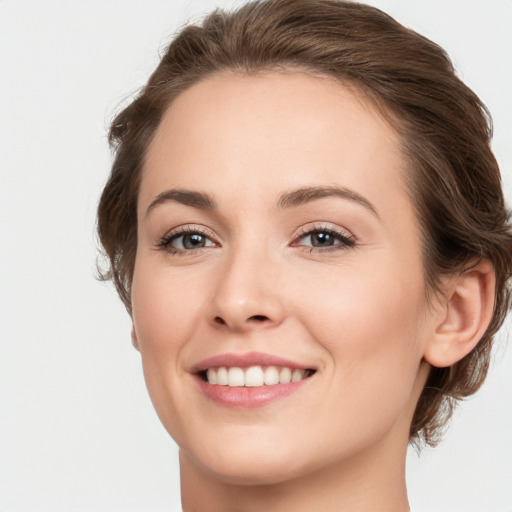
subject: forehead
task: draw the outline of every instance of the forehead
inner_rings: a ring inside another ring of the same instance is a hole
[[[377,190],[399,193],[405,188],[403,177],[404,160],[400,150],[399,136],[371,102],[357,89],[325,77],[313,76],[297,72],[267,72],[254,75],[224,74],[205,79],[178,96],[165,114],[148,150],[142,178],[140,199],[143,203],[164,189],[174,187],[209,189],[215,194],[232,192],[246,193],[255,198],[287,189],[310,185],[339,184],[370,196]],[[381,209],[396,202],[396,198],[384,195],[379,199]]]

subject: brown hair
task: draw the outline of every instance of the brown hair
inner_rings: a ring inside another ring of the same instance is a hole
[[[165,111],[174,98],[187,88],[213,74],[228,71],[251,73],[279,68],[296,68],[355,85],[381,108],[402,138],[403,149],[411,168],[406,177],[422,229],[425,275],[429,290],[438,290],[440,275],[462,271],[472,263],[485,258],[493,264],[497,280],[494,315],[486,332],[474,350],[462,360],[448,368],[433,368],[417,405],[410,432],[411,440],[422,438],[433,446],[451,414],[455,401],[473,393],[480,387],[487,373],[493,337],[503,322],[511,303],[509,281],[512,271],[512,238],[509,213],[504,204],[498,166],[490,148],[491,124],[489,113],[477,96],[456,77],[449,57],[439,46],[397,22],[376,8],[344,0],[262,0],[248,3],[232,13],[216,10],[199,25],[188,25],[174,38],[148,82],[134,101],[117,115],[111,126],[109,140],[115,152],[115,159],[98,207],[98,234],[109,262],[109,269],[101,274],[103,279],[112,279],[127,309],[131,311],[130,291],[137,243],[137,221],[136,208],[140,177],[146,151]]]

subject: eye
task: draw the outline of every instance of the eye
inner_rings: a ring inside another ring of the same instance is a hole
[[[186,228],[166,234],[159,242],[156,246],[173,254],[181,254],[188,253],[209,247],[216,247],[217,245],[212,239],[200,230],[193,228]]]
[[[292,244],[292,246],[298,246],[309,247],[310,251],[319,250],[343,250],[355,246],[355,240],[353,236],[340,230],[329,227],[330,228],[320,227],[316,227],[314,228],[302,231]]]
[[[191,250],[201,248],[208,246],[214,246],[215,244],[205,236],[199,233],[187,233],[189,234],[177,235],[173,236],[168,244],[178,249]]]
[[[331,233],[325,231],[315,232],[303,237],[303,245],[310,245],[313,247],[329,247],[335,245],[339,243],[339,238]]]

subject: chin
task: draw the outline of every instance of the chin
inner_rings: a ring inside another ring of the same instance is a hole
[[[247,436],[243,446],[230,445],[229,447],[222,443],[217,442],[212,450],[212,445],[200,446],[195,446],[193,451],[182,450],[180,456],[183,463],[186,458],[195,466],[201,468],[217,480],[234,485],[250,486],[271,485],[301,477],[311,471],[311,464],[308,464],[304,452],[301,459],[297,459],[297,450],[293,448],[288,449],[281,444],[281,449],[276,450],[276,446],[263,446],[259,443],[249,443],[250,436]]]

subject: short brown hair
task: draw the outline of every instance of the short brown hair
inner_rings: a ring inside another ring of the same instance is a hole
[[[450,59],[442,48],[373,7],[344,0],[265,0],[251,2],[232,12],[217,10],[205,18],[201,24],[187,26],[174,38],[148,82],[134,101],[117,115],[111,126],[109,140],[115,152],[115,159],[98,207],[98,234],[110,266],[101,275],[103,279],[112,279],[127,309],[131,312],[131,287],[137,243],[137,200],[140,177],[147,149],[163,115],[174,98],[187,88],[213,74],[228,71],[251,73],[267,70],[292,68],[330,77],[357,87],[381,108],[399,134],[410,169],[406,177],[422,230],[425,277],[429,290],[437,290],[441,275],[462,271],[476,261],[486,259],[493,264],[497,282],[494,314],[488,329],[474,350],[459,362],[447,368],[433,368],[417,406],[410,430],[410,440],[422,438],[433,446],[452,411],[455,401],[473,393],[481,386],[488,369],[493,338],[510,308],[511,296],[509,281],[512,271],[512,238],[509,212],[505,206],[497,163],[490,148],[491,120],[486,108],[475,94],[456,77]]]

